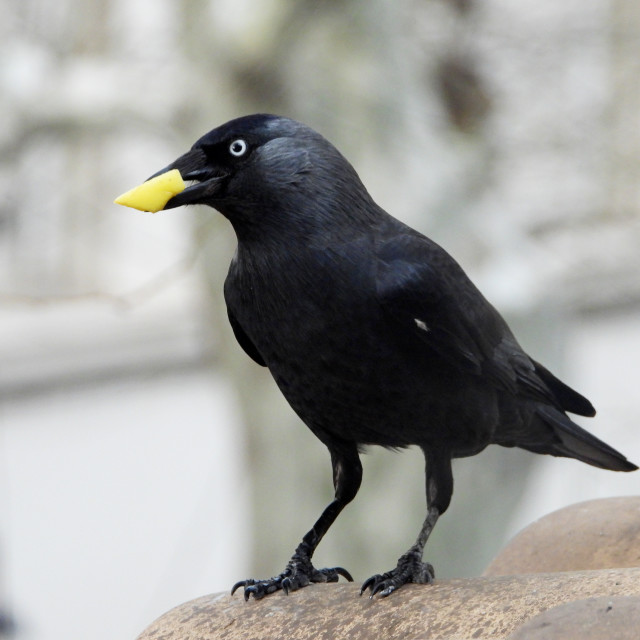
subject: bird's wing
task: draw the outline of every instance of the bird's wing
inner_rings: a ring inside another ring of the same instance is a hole
[[[263,358],[236,318],[229,308],[228,306],[227,309],[228,317],[236,339],[245,352],[258,364],[262,366],[267,366]]]
[[[455,367],[470,374],[484,377],[497,387],[508,390],[515,394],[537,399],[557,406],[558,402],[542,379],[537,375],[534,363],[521,348],[501,316],[472,283],[458,264],[439,246],[423,236],[404,233],[385,240],[378,245],[376,283],[378,300],[389,322],[404,335],[413,335],[416,346],[426,347]]]

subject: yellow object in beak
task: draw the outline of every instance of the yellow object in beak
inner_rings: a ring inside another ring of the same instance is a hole
[[[155,212],[162,210],[170,199],[185,189],[185,184],[178,169],[173,169],[149,180],[119,196],[114,203],[144,211]]]

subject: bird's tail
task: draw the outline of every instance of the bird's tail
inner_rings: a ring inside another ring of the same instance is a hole
[[[541,364],[537,362],[533,361],[536,373],[542,380],[555,397],[563,410],[582,416],[593,417],[596,413],[595,409],[589,400],[564,383]]]
[[[548,405],[538,405],[535,410],[537,415],[553,432],[554,442],[544,444],[544,451],[536,451],[553,455],[574,458],[586,463],[603,469],[628,472],[638,469],[636,465],[626,459],[626,457],[573,422],[562,412]],[[525,444],[524,448],[533,449]]]

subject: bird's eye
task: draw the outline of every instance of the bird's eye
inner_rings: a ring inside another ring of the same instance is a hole
[[[246,141],[242,139],[237,139],[230,143],[229,152],[235,157],[239,157],[243,156],[246,152],[248,148]]]

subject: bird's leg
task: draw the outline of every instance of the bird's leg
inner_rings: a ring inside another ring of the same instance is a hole
[[[247,601],[252,594],[256,600],[281,589],[286,593],[296,590],[314,582],[337,582],[340,575],[353,582],[350,573],[341,567],[317,569],[313,566],[311,559],[317,546],[344,507],[355,497],[361,483],[362,469],[356,446],[346,443],[340,443],[340,447],[330,447],[333,470],[333,478],[335,490],[335,498],[325,509],[310,531],[306,533],[283,572],[276,576],[265,580],[248,579],[240,581],[233,586],[231,595],[240,587],[244,587],[244,597]]]
[[[403,585],[409,583],[427,584],[433,582],[435,575],[432,565],[422,561],[424,547],[440,515],[446,511],[450,501],[453,489],[453,481],[451,469],[451,458],[448,452],[437,451],[424,452],[427,464],[426,477],[426,488],[428,509],[426,518],[415,543],[407,552],[400,557],[395,568],[382,574],[376,574],[364,582],[360,591],[360,596],[369,588],[371,598],[375,595],[387,596]]]
[[[437,507],[429,507],[427,515],[415,544],[404,554],[400,557],[395,568],[382,574],[376,574],[364,582],[360,591],[360,596],[369,588],[371,598],[378,593],[382,596],[387,596],[395,590],[407,583],[414,583],[425,584],[433,582],[435,575],[432,564],[422,562],[423,550],[427,540],[440,514]]]

